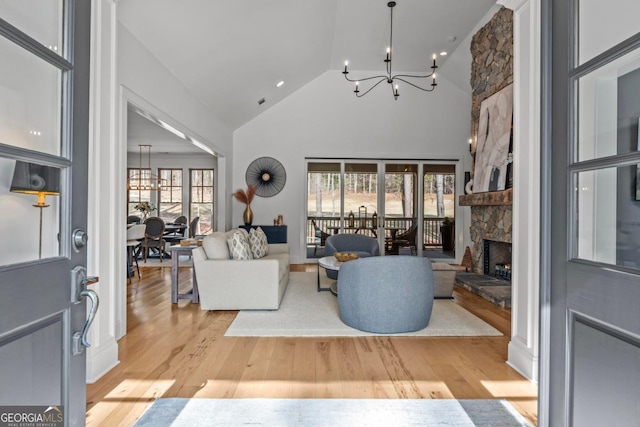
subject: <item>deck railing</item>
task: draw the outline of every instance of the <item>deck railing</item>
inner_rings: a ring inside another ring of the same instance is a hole
[[[347,233],[356,233],[363,234],[375,237],[372,221],[370,217],[365,220],[355,219],[355,223],[353,228],[348,227],[348,220],[346,217],[343,229],[341,225],[340,217],[321,217],[311,216],[307,218],[307,242],[313,244],[316,237],[316,231],[311,220],[313,220],[320,230],[328,234]],[[425,248],[442,247],[440,228],[444,219],[443,217],[425,217],[423,220],[423,244]],[[399,234],[409,229],[413,224],[416,219],[409,217],[388,217],[384,219],[385,237],[392,237],[392,230]]]

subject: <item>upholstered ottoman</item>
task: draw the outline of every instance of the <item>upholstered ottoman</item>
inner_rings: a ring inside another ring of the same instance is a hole
[[[434,279],[434,298],[452,298],[457,268],[449,264],[438,262],[433,262],[432,267]]]

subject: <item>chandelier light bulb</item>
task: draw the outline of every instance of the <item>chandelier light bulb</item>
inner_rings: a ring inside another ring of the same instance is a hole
[[[344,73],[346,78],[346,74],[348,74],[348,69],[347,71],[348,64],[348,60],[345,60],[344,67],[343,75]]]

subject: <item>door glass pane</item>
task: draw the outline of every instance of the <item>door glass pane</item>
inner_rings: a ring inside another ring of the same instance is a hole
[[[455,201],[456,197],[455,190],[455,165],[443,165],[425,164],[424,169],[424,194],[423,199],[424,207],[423,230],[424,248],[430,251],[428,257],[454,257],[455,229]]]
[[[63,0],[0,0],[0,17],[45,46],[62,55],[63,31]]]
[[[640,15],[640,2],[625,0],[612,0],[604,2],[600,0],[579,0],[578,5],[579,21],[578,41],[579,63],[582,64],[637,33],[639,28],[638,19]]]
[[[377,164],[373,163],[345,163],[344,186],[344,211],[345,221],[343,232],[356,233],[377,237],[377,232],[372,226],[372,217],[375,212],[377,216]]]
[[[418,228],[416,205],[417,183],[417,176],[418,168],[417,164],[385,164],[385,181],[384,192],[385,214],[384,222],[385,234],[385,252],[390,255],[407,254],[417,255],[417,226]]]
[[[61,146],[60,114],[61,110],[61,71],[39,58],[0,36],[0,107],[0,143],[60,156]]]
[[[640,269],[640,165],[603,169],[578,173],[576,179],[575,197],[576,203],[576,228],[577,238],[576,247],[577,257],[582,259],[638,269]]]
[[[319,258],[324,256],[324,247],[326,238],[337,231],[340,225],[340,217],[342,209],[341,198],[341,190],[340,163],[332,163],[310,162],[307,167],[307,219],[306,230],[307,258]]]
[[[3,219],[0,223],[0,233],[10,244],[11,250],[0,251],[0,266],[23,262],[60,255],[58,239],[60,216],[60,169],[36,164],[0,158],[0,210]]]
[[[614,61],[579,79],[578,83],[579,99],[578,107],[577,152],[577,159],[580,161],[626,153],[638,150],[638,120],[640,113],[640,50],[636,50]]]

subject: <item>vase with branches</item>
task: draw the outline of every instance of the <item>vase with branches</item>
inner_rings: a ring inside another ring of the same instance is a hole
[[[250,207],[250,205],[255,195],[256,190],[254,186],[249,185],[246,191],[242,189],[238,189],[233,193],[233,197],[242,203],[246,205],[245,209],[243,213],[243,221],[246,226],[251,226],[253,219],[253,213]]]
[[[142,214],[143,220],[147,218],[149,214],[157,209],[154,205],[146,201],[138,203],[134,207],[134,209],[138,211]]]

